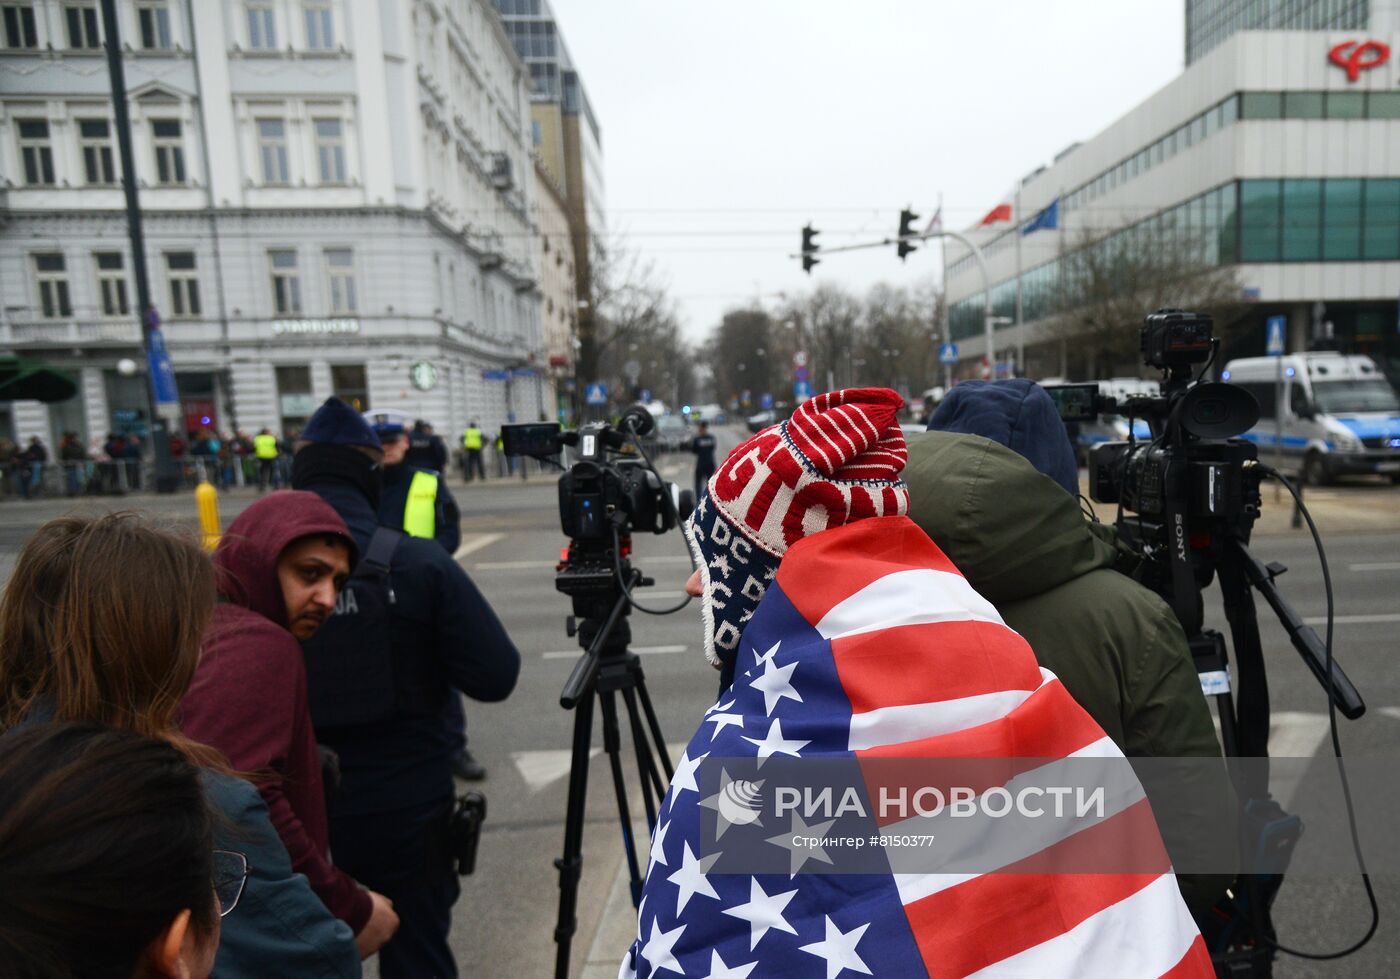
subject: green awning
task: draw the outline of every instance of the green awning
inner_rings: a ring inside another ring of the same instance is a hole
[[[0,401],[27,400],[37,400],[43,402],[56,402],[65,401],[77,395],[78,387],[75,378],[65,372],[33,360],[20,357],[0,357]]]

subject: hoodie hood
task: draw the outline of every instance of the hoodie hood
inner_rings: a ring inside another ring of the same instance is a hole
[[[995,604],[1040,594],[1101,567],[1113,567],[1117,559],[1113,533],[1085,519],[1077,500],[1015,452],[985,437],[933,431],[908,438],[909,460],[904,473],[910,492],[910,517],[933,539],[977,591]]]
[[[344,522],[332,507],[314,493],[289,490],[275,492],[256,501],[234,520],[221,539],[214,556],[219,593],[226,601],[257,613],[282,628],[287,628],[286,608],[276,573],[277,562],[286,547],[300,538],[315,535],[332,535],[345,541],[350,550],[350,567],[357,563],[357,547]]]
[[[955,386],[938,406],[928,425],[928,430],[979,435],[1008,447],[1028,460],[1038,470],[1051,478],[1073,497],[1079,495],[1078,470],[1068,433],[1053,401],[1043,388],[1026,378],[991,382],[974,380],[962,382]]]

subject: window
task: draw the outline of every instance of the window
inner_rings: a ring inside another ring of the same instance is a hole
[[[1259,92],[1246,92],[1241,94],[1240,118],[1244,120],[1259,119],[1277,119],[1282,117],[1282,98],[1279,93]]]
[[[347,182],[345,154],[342,127],[342,122],[338,119],[315,119],[314,123],[320,181],[324,184],[342,184]]]
[[[1400,92],[1368,92],[1367,114],[1369,118],[1400,119]]]
[[[327,277],[327,288],[331,313],[337,314],[354,313],[357,309],[357,301],[355,287],[353,253],[351,249],[327,249],[324,254]]]
[[[51,186],[55,184],[55,179],[52,150],[49,140],[49,125],[46,120],[22,119],[18,121],[19,140],[26,185],[35,186]]]
[[[101,47],[101,40],[98,29],[98,14],[95,4],[69,4],[64,7],[68,44],[71,49],[96,49]]]
[[[1365,94],[1360,92],[1331,92],[1326,94],[1325,105],[1325,113],[1327,118],[1332,119],[1340,118],[1345,119],[1363,118],[1365,114]]]
[[[3,20],[3,40],[6,47],[13,49],[30,49],[38,47],[35,14],[31,2],[11,3],[0,4],[0,14]]]
[[[1240,260],[1248,262],[1265,262],[1278,261],[1280,254],[1280,215],[1281,201],[1280,182],[1276,180],[1246,180],[1241,182],[1241,207],[1242,215]]]
[[[369,401],[367,391],[367,374],[365,365],[360,364],[352,365],[330,365],[333,394],[348,404],[358,412],[369,411]]]
[[[1317,261],[1321,256],[1322,181],[1314,179],[1283,180],[1282,244],[1281,256],[1284,261]]]
[[[286,249],[269,251],[269,258],[271,273],[274,311],[280,314],[300,313],[302,309],[301,293],[297,267],[297,256],[294,250]]]
[[[277,46],[273,5],[271,0],[250,0],[246,4],[246,11],[249,47],[254,50],[273,50]]]
[[[331,3],[326,0],[308,0],[303,5],[306,30],[306,47],[310,50],[332,50],[335,46]]]
[[[83,160],[86,183],[94,185],[110,185],[116,182],[112,151],[109,134],[109,126],[107,120],[78,120],[80,143]]]
[[[107,316],[119,316],[128,314],[129,308],[123,256],[120,252],[100,252],[95,254],[98,288],[103,314]]]
[[[1366,181],[1364,214],[1365,226],[1363,232],[1363,258],[1370,260],[1389,260],[1400,259],[1400,180],[1388,179],[1374,179]]]
[[[66,273],[65,257],[60,253],[42,253],[33,256],[39,296],[41,314],[46,320],[72,316],[72,310]]]
[[[1344,260],[1358,260],[1361,256],[1362,198],[1364,181],[1352,179],[1336,179],[1323,182],[1323,225],[1322,258],[1329,261]]]
[[[1293,119],[1316,119],[1323,118],[1323,92],[1289,92],[1283,94],[1283,117]]]
[[[256,119],[263,180],[267,184],[290,184],[289,165],[284,121],[280,119]]]
[[[187,318],[199,316],[201,311],[195,254],[191,252],[170,252],[165,254],[166,271],[170,297],[169,315],[173,318]]]
[[[139,0],[137,8],[139,29],[142,47],[147,50],[170,50],[173,46],[170,11],[167,0]]]
[[[156,119],[151,121],[158,184],[170,186],[185,184],[186,178],[180,121],[173,119]]]
[[[1221,103],[1221,122],[1222,126],[1227,127],[1233,124],[1239,118],[1239,96],[1232,96]]]

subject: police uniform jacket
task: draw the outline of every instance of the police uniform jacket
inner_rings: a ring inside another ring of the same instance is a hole
[[[383,526],[404,529],[405,508],[414,474],[421,471],[434,472],[438,477],[434,514],[435,539],[448,554],[454,554],[460,544],[460,517],[458,507],[440,471],[423,469],[406,463],[384,468],[382,490],[378,509],[379,521]]]
[[[442,713],[452,687],[479,701],[500,701],[512,693],[519,671],[520,655],[493,610],[460,565],[436,541],[404,537],[398,543],[391,558],[389,580],[393,595],[390,628],[397,698],[393,714],[384,720],[331,731],[320,739],[339,754],[342,782],[330,805],[331,817],[370,814],[420,806],[449,799],[453,788],[450,761],[458,739],[442,722]],[[305,484],[341,514],[363,555],[379,523],[378,514],[361,488],[335,478],[322,477]],[[342,607],[336,616],[358,614]]]

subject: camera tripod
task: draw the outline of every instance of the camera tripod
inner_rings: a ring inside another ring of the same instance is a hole
[[[1138,517],[1119,521],[1125,540],[1141,554],[1144,542],[1167,540],[1166,527],[1181,527],[1181,541],[1191,541],[1191,550],[1169,546],[1165,568],[1159,558],[1151,562],[1146,583],[1165,598],[1183,627],[1203,686],[1216,701],[1225,758],[1267,759],[1270,716],[1268,683],[1253,591],[1263,596],[1305,663],[1337,708],[1349,719],[1357,719],[1366,711],[1361,696],[1312,628],[1306,625],[1277,586],[1276,579],[1287,570],[1280,563],[1262,564],[1246,546],[1258,511],[1261,466],[1254,464],[1242,467],[1244,508],[1235,516],[1194,523],[1178,508],[1182,495],[1169,492],[1161,524]],[[1267,760],[1242,772],[1240,844],[1244,870],[1237,879],[1233,898],[1203,931],[1219,976],[1271,977],[1277,938],[1270,913],[1293,849],[1302,833],[1302,820],[1287,814],[1269,792]],[[1218,579],[1236,662],[1235,680],[1231,680],[1226,639],[1220,632],[1205,628],[1201,587],[1213,578]]]
[[[636,849],[622,760],[617,695],[622,697],[635,750],[648,828],[655,830],[658,807],[674,774],[637,654],[630,651],[629,590],[653,583],[625,564],[622,574],[615,579],[613,567],[578,567],[571,560],[555,581],[559,590],[573,595],[577,624],[572,616],[568,624],[585,650],[560,694],[560,706],[575,711],[563,855],[554,862],[560,874],[560,895],[555,937],[557,948],[555,977],[567,979],[572,938],[576,930],[577,893],[582,864],[582,845],[593,722],[593,700],[597,697],[603,718],[603,745],[611,771],[634,908],[639,902],[643,880]],[[658,757],[665,774],[664,782],[657,766]],[[626,591],[621,589],[621,580],[628,580]]]

